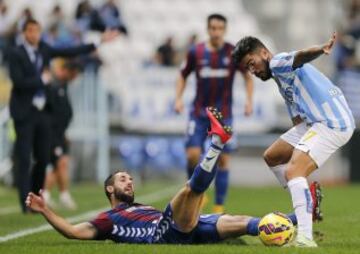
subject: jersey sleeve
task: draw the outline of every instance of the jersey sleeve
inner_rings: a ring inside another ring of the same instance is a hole
[[[188,52],[185,60],[182,64],[181,69],[181,74],[185,80],[188,76],[189,76],[191,72],[195,70],[196,64],[196,51],[195,47],[192,47]]]
[[[106,212],[99,214],[96,218],[90,221],[89,221],[97,230],[97,234],[95,238],[97,240],[103,240],[107,239],[111,232],[113,228],[113,223],[109,216]]]
[[[294,59],[296,52],[297,51],[295,51],[288,53],[286,52],[275,55],[270,61],[270,68],[272,72],[276,75],[286,75],[291,73],[294,71],[293,66]]]

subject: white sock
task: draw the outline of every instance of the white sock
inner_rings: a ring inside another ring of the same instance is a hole
[[[61,191],[59,195],[60,199],[69,199],[71,197],[69,191],[67,190],[63,190],[65,191]]]
[[[305,235],[308,239],[313,239],[312,230],[312,224],[313,226],[312,217],[312,211],[313,203],[312,199],[307,180],[303,177],[296,177],[288,182],[288,187],[290,191],[292,198],[293,206],[298,222],[298,235],[301,234]]]
[[[273,172],[283,188],[287,188],[287,181],[285,177],[285,175],[287,164],[281,164],[270,168]]]
[[[51,199],[51,194],[48,190],[44,190],[42,194],[43,197],[45,201],[49,201],[47,200]]]
[[[212,135],[211,140],[211,145],[209,148],[200,164],[201,168],[206,171],[210,173],[214,168],[219,156],[221,153],[224,146],[224,145],[221,141],[220,137],[217,135]]]
[[[211,138],[211,143],[220,148],[221,148],[222,150],[225,145],[226,144],[222,143],[221,139],[218,135],[214,134],[213,134]]]

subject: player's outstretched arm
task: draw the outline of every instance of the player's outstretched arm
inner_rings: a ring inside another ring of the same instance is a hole
[[[298,51],[295,56],[294,59],[293,65],[293,69],[295,69],[302,66],[302,65],[311,61],[323,54],[327,54],[326,55],[330,54],[332,48],[335,42],[336,38],[336,33],[333,33],[332,37],[329,40],[329,41],[322,45],[318,46],[314,46],[310,48]]]
[[[90,223],[86,222],[75,225],[73,225],[68,222],[63,218],[55,213],[50,209],[46,205],[43,197],[42,196],[42,191],[40,191],[40,195],[37,195],[31,192],[28,195],[26,202],[27,207],[28,207],[34,211],[41,213],[52,226],[60,233],[67,238],[71,239],[88,240],[94,239],[96,237],[97,231],[95,227]]]
[[[254,82],[251,74],[247,71],[242,74],[245,82],[246,94],[246,99],[244,111],[245,116],[250,116],[253,112],[253,98]]]

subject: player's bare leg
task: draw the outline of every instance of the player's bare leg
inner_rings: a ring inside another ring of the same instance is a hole
[[[69,191],[69,176],[68,172],[69,166],[69,161],[70,159],[68,155],[64,155],[59,158],[59,159],[57,163],[57,169],[56,171],[58,184],[60,193],[59,198],[61,205],[68,209],[72,210],[76,210],[77,206],[71,195]]]
[[[210,134],[212,134],[212,143],[209,149],[205,154],[205,156],[201,163],[197,166],[190,180],[182,190],[174,197],[170,203],[174,215],[172,216],[180,231],[185,232],[191,232],[197,224],[201,206],[201,202],[203,198],[203,194],[209,186],[214,178],[216,173],[216,163],[225,144],[230,138],[232,133],[230,127],[224,126],[221,120],[222,118],[221,114],[214,108],[208,108],[207,111],[211,124],[211,129]]]
[[[306,153],[302,151],[295,149],[294,151],[286,172],[286,177],[288,181],[288,187],[292,197],[293,207],[294,207],[296,216],[298,220],[298,234],[296,239],[295,244],[300,247],[317,247],[317,245],[313,239],[312,231],[313,221],[313,202],[312,197],[306,177],[310,175],[315,169],[316,171],[317,166],[313,159]]]
[[[276,140],[270,147],[266,149],[263,156],[266,163],[273,172],[280,183],[285,189],[287,186],[287,181],[285,175],[287,168],[287,164],[290,160],[293,152],[294,151],[294,147],[280,138],[280,139]]]
[[[57,203],[52,199],[51,195],[51,191],[53,187],[56,183],[57,179],[56,173],[54,171],[56,170],[52,170],[47,172],[45,180],[43,196],[46,204],[50,207],[54,209],[58,207]]]
[[[238,237],[242,235],[244,235],[248,233],[248,229],[247,228],[249,223],[252,218],[253,217],[242,215],[230,215],[226,214],[222,216],[218,220],[217,224],[217,228],[220,238],[223,239]]]

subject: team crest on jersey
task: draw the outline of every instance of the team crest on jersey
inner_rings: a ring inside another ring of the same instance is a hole
[[[293,88],[289,86],[285,88],[284,91],[285,100],[292,104],[294,102],[293,97]]]
[[[230,61],[230,58],[226,56],[226,58],[225,56],[222,60],[224,65],[229,65]]]
[[[275,76],[274,77],[275,82],[276,80],[276,84],[277,84],[280,91],[284,98],[288,103],[293,104],[294,101],[293,96],[293,87],[288,85],[288,84],[280,82],[279,78]]]

